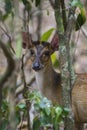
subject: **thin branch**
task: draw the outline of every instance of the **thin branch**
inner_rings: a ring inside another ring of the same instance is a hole
[[[87,38],[87,32],[84,28],[83,26],[81,29],[81,30],[84,36]]]
[[[31,105],[31,103],[30,102],[26,100],[27,99],[27,94],[29,93],[26,81],[24,71],[24,60],[23,62],[24,58],[24,54],[22,57],[22,66],[21,67],[22,73],[24,84],[24,88],[23,95],[25,99],[26,101],[27,113],[27,120],[28,126],[28,130],[31,130],[30,123],[30,117],[29,112]]]
[[[67,26],[65,34],[66,34],[67,42],[69,43],[71,36],[72,31],[74,27],[75,20],[74,15],[75,11],[75,7],[74,9],[72,8],[70,8],[69,11],[69,15],[68,19]]]
[[[70,87],[72,90],[72,66],[70,52],[70,44],[69,44],[71,36],[72,31],[75,25],[75,19],[74,15],[75,11],[75,8],[70,8],[69,11],[69,15],[67,24],[66,33],[65,31],[66,37],[65,35],[66,39],[66,49],[68,50],[67,57],[69,59],[68,62],[68,66],[70,81]],[[67,43],[68,43],[68,44],[67,45]]]
[[[64,0],[60,0],[62,11],[62,16],[63,20],[64,30],[66,30],[67,22],[66,14],[65,9],[65,4]]]
[[[73,54],[74,59],[72,60],[75,60],[77,47],[78,45],[78,41],[80,36],[81,30],[79,30],[78,34],[74,42],[75,43],[74,47],[75,45],[74,49]]]
[[[1,41],[0,40],[0,45],[3,51],[6,58],[7,58],[8,66],[6,70],[6,71],[3,76],[0,80],[0,88],[2,86],[3,88],[3,86],[7,80],[10,75],[11,75],[13,70],[14,70],[15,64],[13,59],[10,53],[5,44]]]
[[[7,31],[1,26],[0,25],[1,30],[6,34],[10,41],[11,41],[11,38]]]
[[[37,27],[37,31],[38,41],[40,39],[41,29],[42,21],[43,13],[37,16],[38,23],[37,21],[38,24]],[[39,8],[41,11],[42,7],[42,2],[40,2]]]
[[[5,29],[1,26],[0,27],[1,29],[9,39],[9,43],[11,50],[12,48],[13,53],[15,53],[15,51],[12,46],[11,44],[12,42],[12,38],[11,37]]]
[[[52,11],[53,13],[53,9],[50,8],[50,5],[47,6],[41,9],[36,9],[31,12],[30,11],[30,16],[37,17],[35,16],[41,15],[43,11],[47,11],[48,8],[50,12]],[[19,15],[19,18],[24,22],[27,20]],[[65,9],[61,9],[67,11],[68,11],[70,7],[69,5],[69,7],[65,7]],[[60,9],[55,9],[55,3],[54,5],[54,11],[58,11]]]
[[[16,96],[23,92],[24,90],[24,86],[21,86],[17,88],[15,94],[16,92]],[[32,76],[30,80],[27,84],[27,86],[31,86],[31,85],[35,80],[35,76]],[[22,85],[22,83],[19,84]]]

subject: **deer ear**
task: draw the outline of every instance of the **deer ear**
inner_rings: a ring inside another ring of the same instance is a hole
[[[32,44],[32,43],[31,34],[30,36],[29,32],[26,32],[22,31],[22,47],[25,48],[31,48]]]
[[[58,51],[59,46],[59,42],[58,33],[56,31],[52,39],[51,43],[51,47],[53,51]]]

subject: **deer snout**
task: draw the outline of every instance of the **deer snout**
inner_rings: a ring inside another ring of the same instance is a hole
[[[34,69],[36,71],[40,70],[44,67],[43,66],[41,63],[37,62],[35,62],[34,64],[33,62],[32,69]]]

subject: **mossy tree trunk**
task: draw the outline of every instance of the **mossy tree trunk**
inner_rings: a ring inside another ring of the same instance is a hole
[[[59,44],[60,63],[61,77],[62,95],[62,99],[64,108],[65,107],[70,108],[71,101],[70,97],[71,89],[71,71],[72,69],[70,55],[70,43],[69,45],[72,30],[73,30],[75,22],[74,21],[74,10],[76,9],[70,8],[69,11],[68,18],[66,18],[65,6],[64,1],[65,0],[55,0],[55,7],[54,5],[56,24],[57,22],[57,27],[59,38],[60,43]],[[69,119],[70,118],[66,118],[65,121],[65,130],[73,130],[74,127],[73,120]]]

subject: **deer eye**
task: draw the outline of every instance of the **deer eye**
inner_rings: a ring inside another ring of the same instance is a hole
[[[35,54],[34,50],[30,50],[31,57],[32,56],[36,55]]]
[[[42,55],[47,56],[51,55],[50,54],[50,53],[51,52],[47,51]]]

